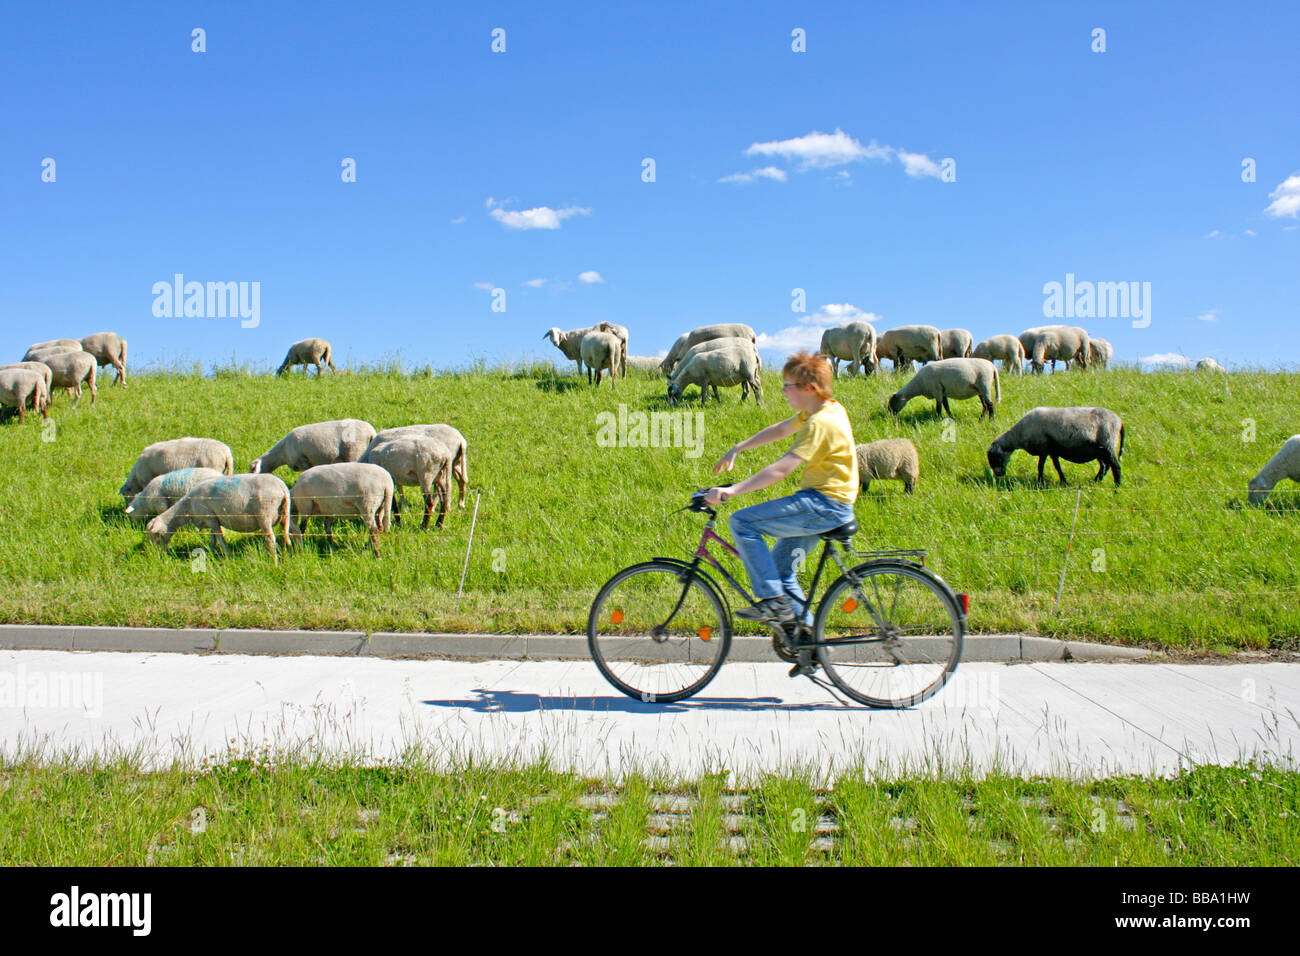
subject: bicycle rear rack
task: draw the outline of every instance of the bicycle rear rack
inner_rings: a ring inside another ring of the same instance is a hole
[[[924,565],[927,551],[923,549],[898,549],[876,550],[863,550],[854,548],[850,550],[854,557],[865,560],[897,560]]]

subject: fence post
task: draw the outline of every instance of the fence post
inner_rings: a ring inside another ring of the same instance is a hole
[[[1064,559],[1053,612],[1054,616],[1059,610],[1059,606],[1068,564],[1072,542],[1075,530],[1082,488],[1080,487],[1077,492],[1073,518],[1067,543],[1067,547]]]
[[[471,525],[471,529],[467,545],[467,549],[458,591],[458,600],[463,594],[463,586],[467,570],[475,527],[481,494],[481,490],[476,492],[475,506]]]

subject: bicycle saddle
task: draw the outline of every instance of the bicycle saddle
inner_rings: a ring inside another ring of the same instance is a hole
[[[847,543],[858,530],[858,526],[855,519],[841,526],[819,534],[822,539],[831,539]]]

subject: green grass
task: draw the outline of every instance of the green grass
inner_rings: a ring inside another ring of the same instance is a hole
[[[184,371],[133,374],[129,390],[103,387],[98,405],[73,412],[62,395],[53,402],[54,441],[43,441],[39,419],[0,427],[0,622],[190,626],[580,633],[597,588],[618,568],[656,554],[687,555],[697,539],[701,520],[676,510],[692,489],[713,483],[711,465],[729,445],[788,415],[775,370],[765,373],[767,405],[738,404],[738,389],[703,410],[703,454],[691,458],[683,448],[600,447],[596,439],[600,411],[665,411],[664,383],[643,375],[593,391],[570,370],[541,365],[404,375],[397,364],[322,379],[254,374],[233,360],[210,377]],[[899,378],[838,379],[835,393],[848,409],[858,441],[905,435],[920,448],[922,475],[915,495],[905,496],[897,483],[878,483],[858,501],[859,547],[923,547],[954,589],[972,594],[971,627],[1210,651],[1297,647],[1300,619],[1293,497],[1281,488],[1268,508],[1245,507],[1246,482],[1296,428],[1292,401],[1298,376],[1260,372],[1208,375],[1117,370],[1003,379],[1003,400],[996,423],[977,422],[977,402],[954,403],[955,421],[946,424],[920,399],[892,420],[883,407]],[[369,554],[361,528],[345,525],[332,555],[316,540],[275,566],[257,537],[230,534],[230,557],[207,556],[205,571],[191,571],[190,551],[207,545],[206,536],[187,528],[160,552],[124,517],[117,491],[141,448],[154,441],[194,434],[227,441],[241,470],[296,424],[357,416],[380,428],[416,422],[450,422],[469,441],[471,492],[482,496],[462,598],[456,596],[469,536],[472,511],[453,511],[441,532],[405,524],[385,537],[380,559]],[[1095,466],[1066,464],[1069,488],[1034,486],[1034,461],[1018,453],[1004,481],[993,483],[983,453],[991,440],[1033,405],[1106,405],[1127,423],[1123,487],[1090,482]],[[784,444],[742,454],[731,479],[739,479],[780,456]],[[1078,517],[1059,611],[1053,607],[1079,489]],[[793,478],[741,502],[755,503],[797,488]]]
[[[728,790],[721,775],[681,781],[633,775],[616,788],[546,767],[475,765],[435,769],[416,753],[377,767],[336,760],[279,760],[254,751],[196,768],[177,766],[147,773],[128,757],[77,762],[23,756],[0,760],[0,864],[78,866],[191,865],[810,865],[1056,865],[1295,866],[1300,860],[1300,774],[1270,766],[1198,767],[1168,779],[1131,776],[1084,780],[1007,776],[868,776],[859,768],[840,774],[830,787],[817,788],[799,775],[767,775],[745,789]]]

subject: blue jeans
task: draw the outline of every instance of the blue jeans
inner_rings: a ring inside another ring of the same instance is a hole
[[[855,518],[853,506],[830,498],[810,489],[803,489],[791,495],[741,509],[729,515],[729,526],[756,596],[760,600],[787,594],[794,603],[796,615],[802,614],[805,623],[811,624],[811,612],[794,570],[796,552],[801,552],[806,561],[815,558],[820,533],[842,526]],[[777,538],[774,548],[770,552],[763,538],[764,534]]]

